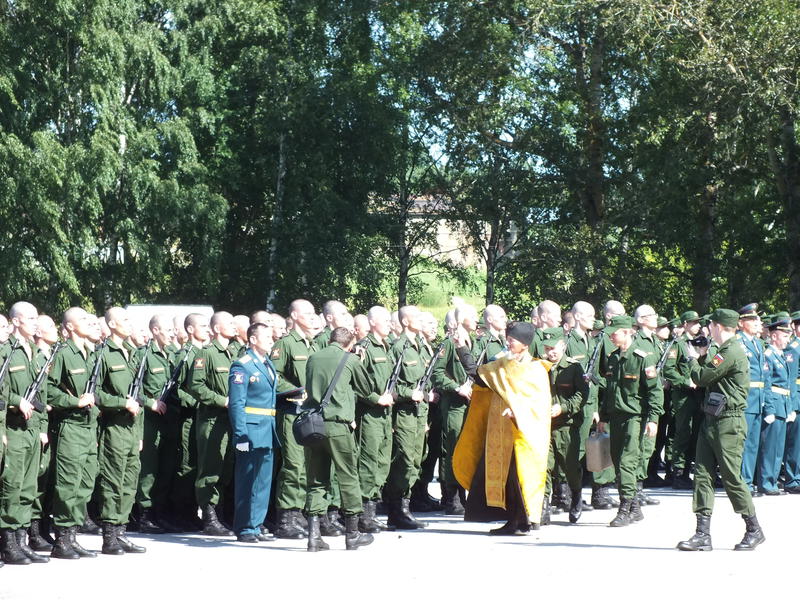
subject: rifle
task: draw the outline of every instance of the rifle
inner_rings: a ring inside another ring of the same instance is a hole
[[[671,338],[665,347],[657,363],[656,368],[656,373],[661,373],[666,362],[667,361],[669,352],[671,348],[677,341],[677,336],[673,333]]]
[[[488,350],[488,342],[478,357],[476,361],[476,366],[478,367],[482,365]],[[467,374],[467,378],[464,383],[469,382],[474,384],[474,378]]]
[[[177,385],[179,376],[188,359],[190,348],[191,350],[191,342],[188,342],[183,348],[184,354],[172,372],[170,377],[164,384],[159,394],[158,401],[166,403],[167,400]]]
[[[14,341],[11,346],[9,353],[0,369],[0,389],[2,389],[2,383],[8,371],[13,353],[19,346],[19,340],[15,337]],[[5,400],[0,400],[0,410],[4,410],[6,406]]]
[[[150,340],[146,346],[142,356],[142,358],[135,377],[129,386],[128,391],[128,395],[136,401],[140,406],[144,406],[145,404],[144,400],[140,398],[140,394],[143,382],[143,379],[148,356],[152,346],[152,340]]]
[[[31,383],[22,398],[31,403],[35,411],[42,413],[47,409],[42,401],[37,398],[40,389],[57,354],[64,344],[59,341],[54,346],[50,355],[45,363],[38,373],[34,381]]]
[[[100,369],[102,364],[102,356],[108,341],[106,339],[95,349],[96,353],[96,359],[90,377],[87,381],[84,391],[84,394],[90,394],[94,395],[97,387]],[[91,406],[87,406],[83,409],[90,412]],[[97,399],[95,399],[95,404],[97,404]]]
[[[599,358],[599,353],[600,349],[603,344],[603,338],[605,334],[602,330],[596,339],[596,346],[585,369],[583,377],[586,382],[590,384],[599,385],[600,381],[595,373],[595,368],[597,361]]]
[[[409,343],[408,337],[406,338],[400,354],[393,368],[391,375],[387,382],[384,394],[388,393],[392,393],[397,383],[402,365],[403,358]]]
[[[436,361],[444,346],[446,340],[440,344],[432,355],[430,362],[427,367],[423,376],[417,383],[414,389],[416,391],[420,391],[424,393],[426,387],[430,380]],[[419,404],[414,401],[414,412],[415,416],[418,416]]]

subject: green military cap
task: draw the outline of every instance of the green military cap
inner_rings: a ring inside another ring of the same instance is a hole
[[[684,323],[696,321],[700,321],[700,315],[696,311],[692,310],[688,310],[680,315],[680,321]]]
[[[758,309],[758,303],[750,303],[740,308],[738,312],[740,319],[755,318],[759,318]]]
[[[711,319],[713,313],[709,314],[707,314],[700,317],[699,321],[702,326],[704,326],[708,325]]]
[[[560,341],[564,340],[565,336],[564,331],[562,327],[551,327],[543,330],[542,335],[543,341],[543,345],[549,347],[553,347]]]
[[[670,321],[665,318],[667,317],[659,316],[657,320],[657,327],[662,328],[660,327],[669,326]]]
[[[595,320],[593,324],[593,325],[592,329],[598,331],[604,329],[605,325],[603,321],[601,320]]]
[[[778,331],[791,332],[791,319],[789,313],[785,311],[780,311],[773,315],[767,326],[770,331]]]
[[[679,316],[668,321],[667,324],[670,328],[674,328],[682,323],[681,318],[680,320]]]
[[[632,329],[634,324],[632,317],[625,315],[620,315],[612,317],[609,325],[605,328],[605,332],[610,335],[614,333],[620,329]]]
[[[796,311],[791,313],[790,317],[793,323],[794,322],[800,321],[800,311]]]
[[[735,328],[737,325],[740,318],[740,313],[730,309],[718,308],[709,315],[710,320],[723,326]]]

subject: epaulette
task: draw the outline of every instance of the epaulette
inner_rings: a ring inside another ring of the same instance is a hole
[[[252,357],[246,354],[241,357],[237,360],[242,364],[245,364],[251,361]]]
[[[770,348],[768,348],[764,351],[764,355],[767,356],[772,356],[772,349]]]
[[[639,348],[638,348],[634,350],[634,354],[635,354],[643,358],[644,358],[648,357],[651,353]]]
[[[789,344],[790,347],[794,348],[798,347],[799,344],[800,346],[800,343],[796,340]]]
[[[565,356],[564,358],[568,363],[575,364],[580,362],[577,358]]]

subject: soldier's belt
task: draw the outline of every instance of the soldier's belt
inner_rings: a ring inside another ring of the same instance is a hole
[[[248,407],[244,407],[244,412],[248,414],[253,414],[265,416],[276,416],[276,410],[271,408]]]
[[[763,388],[764,386],[764,382],[757,382],[751,381],[749,385],[750,388]]]
[[[785,396],[789,396],[790,394],[790,390],[776,386],[772,386],[771,389],[772,392],[781,395]]]

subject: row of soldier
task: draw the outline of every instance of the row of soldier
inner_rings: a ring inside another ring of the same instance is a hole
[[[430,511],[442,505],[447,514],[463,514],[464,491],[455,479],[450,462],[469,402],[472,384],[458,358],[458,347],[467,347],[479,362],[488,362],[504,349],[505,312],[499,306],[487,306],[480,321],[474,308],[464,304],[447,314],[445,340],[437,345],[437,324],[433,316],[408,306],[393,315],[380,306],[353,318],[339,301],[326,302],[321,318],[306,300],[292,302],[287,320],[260,310],[249,319],[219,311],[210,320],[197,313],[175,321],[156,314],[149,323],[149,336],[134,327],[123,308],[111,308],[101,320],[76,307],[65,312],[60,333],[64,346],[53,352],[60,334],[52,320],[22,301],[12,307],[0,357],[7,366],[3,392],[7,396],[6,451],[0,491],[0,523],[4,561],[16,564],[45,561],[26,542],[40,551],[50,548],[39,528],[51,522],[56,535],[50,556],[70,559],[95,554],[81,547],[75,536],[79,528],[93,528],[86,506],[93,505],[102,526],[104,554],[144,551],[124,535],[132,511],[142,532],[201,530],[210,535],[230,535],[221,521],[231,521],[232,502],[224,516],[217,513],[222,499],[232,495],[232,462],[227,411],[229,365],[245,351],[248,324],[267,321],[274,344],[269,355],[280,377],[277,428],[281,444],[274,498],[274,532],[280,538],[306,536],[306,455],[291,437],[291,426],[305,399],[305,366],[311,354],[327,345],[332,330],[340,326],[355,331],[360,355],[377,391],[384,387],[399,356],[401,360],[400,382],[392,394],[378,393],[359,398],[354,424],[363,510],[358,527],[373,534],[385,527],[375,516],[382,502],[395,529],[424,527],[410,511]],[[577,521],[582,510],[617,506],[607,490],[619,482],[619,468],[593,473],[591,503],[581,501],[585,444],[591,429],[601,426],[609,357],[615,347],[609,335],[597,342],[603,325],[590,304],[580,301],[564,314],[556,303],[545,300],[531,314],[538,331],[530,352],[553,363],[551,481],[555,482],[554,505],[569,511],[570,521]],[[638,350],[648,363],[646,372],[652,394],[647,417],[657,422],[659,435],[642,435],[636,468],[637,500],[657,503],[643,492],[642,483],[661,484],[657,472],[662,449],[675,487],[689,487],[694,436],[699,428],[701,394],[682,371],[683,359],[702,338],[702,317],[689,310],[671,325],[645,305],[634,312]],[[786,491],[798,491],[794,418],[797,407],[797,339],[789,339],[800,315],[777,315],[766,329],[770,348],[759,342],[761,320],[753,304],[741,310],[740,335],[752,363],[747,445],[742,471],[747,481],[767,494],[779,493],[778,480],[785,457]],[[334,475],[326,497],[328,508],[320,526],[324,535],[336,535],[343,529],[337,519],[341,503]],[[441,504],[426,493],[438,460]],[[605,324],[626,311],[613,300],[604,306]],[[46,363],[50,373],[32,398],[29,393]],[[418,386],[433,356],[438,356],[428,383]],[[139,374],[141,392],[134,398],[128,392]],[[549,520],[549,502],[545,503],[541,522]]]

